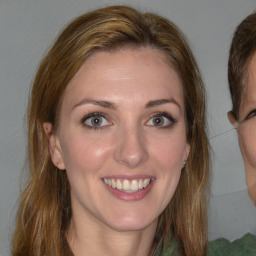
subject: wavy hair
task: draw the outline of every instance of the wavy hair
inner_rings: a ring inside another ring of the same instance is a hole
[[[12,256],[52,256],[73,255],[66,240],[65,235],[72,216],[69,185],[65,171],[59,171],[52,163],[48,148],[48,140],[43,128],[43,122],[52,122],[54,132],[58,127],[58,119],[64,91],[69,82],[89,56],[100,51],[114,51],[125,48],[133,48],[150,47],[163,51],[171,67],[175,69],[182,81],[184,96],[187,140],[190,145],[190,153],[185,167],[182,173],[176,192],[167,207],[159,217],[158,224],[152,246],[152,253],[158,248],[163,249],[170,240],[175,240],[178,245],[179,255],[200,256],[206,255],[207,245],[207,199],[206,195],[209,173],[209,145],[206,133],[205,102],[205,90],[196,61],[182,32],[171,21],[152,13],[143,13],[130,7],[122,6],[111,6],[87,13],[73,20],[60,34],[41,63],[36,74],[31,91],[27,113],[28,127],[28,158],[29,180],[20,197],[20,203],[17,215],[16,229],[12,241]]]

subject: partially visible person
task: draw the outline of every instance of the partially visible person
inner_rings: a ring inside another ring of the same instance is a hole
[[[230,50],[228,65],[228,78],[230,91],[233,105],[232,110],[227,114],[230,121],[237,130],[239,142],[239,144],[243,158],[245,167],[246,180],[248,187],[248,191],[252,200],[256,205],[256,13],[252,13],[241,22],[237,28],[234,34]]]
[[[256,13],[253,13],[244,19],[238,26],[235,31],[231,45],[228,64],[228,77],[229,85],[232,101],[232,110],[228,114],[228,118],[235,128],[237,129],[240,147],[244,161],[245,167],[246,178],[249,194],[254,202],[256,202],[256,52]],[[216,240],[209,243],[209,249],[208,256],[256,256],[256,235],[247,232],[243,237],[232,242],[222,238]]]
[[[244,161],[249,194],[255,204],[256,200],[256,13],[253,13],[244,19],[238,26],[235,31],[231,45],[228,66],[228,78],[230,91],[232,99],[232,110],[228,113],[228,117],[233,126],[237,129],[240,147]],[[208,256],[256,256],[256,235],[248,233],[241,238],[231,242],[223,238],[218,239],[209,243],[209,247]]]

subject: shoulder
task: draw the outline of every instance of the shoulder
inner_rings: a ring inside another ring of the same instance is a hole
[[[252,234],[248,233],[243,236],[243,237],[232,242],[224,238],[220,238],[213,241],[209,242],[208,249],[208,256],[256,256],[256,236]]]

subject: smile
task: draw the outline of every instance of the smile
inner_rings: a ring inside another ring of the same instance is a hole
[[[153,179],[148,178],[142,179],[134,179],[130,180],[126,179],[114,179],[104,178],[103,180],[105,184],[113,188],[123,192],[130,193],[134,193],[140,190],[147,188],[152,181]]]

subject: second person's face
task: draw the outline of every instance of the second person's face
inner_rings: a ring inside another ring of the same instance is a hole
[[[248,67],[248,72],[244,90],[243,92],[242,99],[239,116],[239,124],[237,129],[239,137],[239,143],[243,158],[245,166],[246,174],[246,179],[249,193],[254,202],[256,203],[256,56],[255,53]]]
[[[105,52],[97,53],[89,58],[83,65],[68,85],[64,95],[61,111],[59,130],[55,140],[56,145],[52,155],[60,153],[62,158],[62,168],[66,169],[71,189],[72,217],[74,222],[85,228],[93,227],[106,227],[117,230],[127,231],[144,229],[152,225],[156,226],[158,216],[162,213],[172,198],[178,184],[181,172],[189,153],[189,146],[186,141],[186,129],[185,125],[183,91],[181,81],[177,73],[167,62],[163,53],[150,48],[143,48],[135,50],[121,50],[114,52]]]

